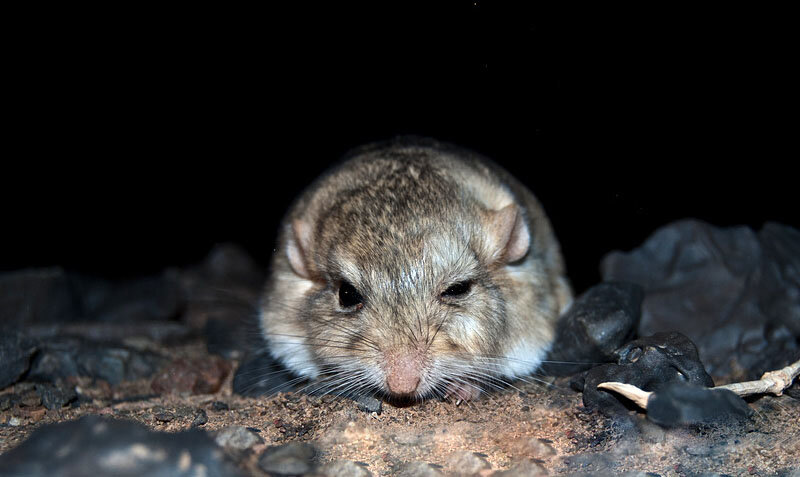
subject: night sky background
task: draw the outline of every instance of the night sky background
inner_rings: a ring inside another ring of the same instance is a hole
[[[605,252],[636,247],[661,225],[691,216],[720,225],[748,224],[758,229],[767,220],[799,226],[797,175],[788,170],[797,160],[797,119],[796,30],[785,11],[712,10],[581,10],[545,11],[531,4],[479,2],[438,3],[386,2],[380,7],[262,7],[252,10],[96,10],[28,11],[6,19],[16,26],[4,65],[5,140],[0,179],[0,271],[58,265],[70,270],[116,278],[156,273],[168,266],[184,266],[201,261],[216,242],[239,242],[266,268],[279,220],[300,190],[351,147],[401,134],[429,136],[475,149],[495,159],[531,187],[548,212],[566,256],[569,273],[578,292],[599,280],[598,264]]]

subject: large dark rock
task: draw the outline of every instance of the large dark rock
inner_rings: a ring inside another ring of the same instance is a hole
[[[684,425],[719,423],[741,420],[750,416],[753,412],[742,398],[727,389],[710,389],[705,387],[683,382],[671,382],[661,388],[648,399],[647,410],[648,419],[660,425],[668,427]]]
[[[542,367],[542,372],[556,376],[567,375],[588,369],[600,363],[616,361],[615,351],[634,336],[639,319],[643,293],[641,287],[631,283],[617,282],[599,283],[591,288],[576,299],[568,310],[560,317],[557,327],[555,340],[546,362]]]
[[[83,316],[86,320],[125,324],[143,321],[176,320],[184,305],[177,271],[168,270],[158,275],[120,281],[109,281],[93,277],[79,276],[72,276],[73,288],[80,303]]]
[[[6,329],[0,329],[0,390],[16,382],[23,374],[27,372],[30,366],[30,361],[37,349],[35,342],[29,339],[19,332],[13,329],[8,328]]]
[[[700,362],[696,348],[688,338],[677,332],[659,333],[632,341],[616,351],[618,359],[616,364],[608,364],[593,368],[586,375],[583,393],[584,406],[598,409],[606,414],[615,414],[626,410],[624,400],[620,400],[615,393],[597,389],[597,384],[604,382],[621,382],[636,386],[646,391],[657,391],[669,383],[678,382],[686,382],[707,387],[714,386],[713,381]]]
[[[48,268],[44,269],[29,269],[0,274],[0,326],[4,327],[15,326],[21,326],[34,323],[61,323],[80,319],[82,312],[79,301],[74,292],[72,283],[67,274],[60,268]]]
[[[62,324],[79,321],[101,321],[125,324],[138,321],[176,320],[183,307],[183,297],[177,272],[169,271],[153,276],[121,281],[112,281],[68,273],[59,268],[23,270],[0,275],[0,322],[3,326],[14,325],[18,327],[43,324]]]
[[[120,344],[96,342],[75,337],[63,336],[65,337],[53,337],[39,344],[39,351],[32,361],[27,379],[32,381],[47,382],[54,382],[70,376],[87,376],[105,380],[111,384],[116,384],[124,380],[132,380],[149,377],[157,371],[164,363],[164,358],[150,352],[138,350]]]
[[[56,475],[66,477],[92,475],[139,476],[144,475],[161,477],[202,475],[209,476],[238,476],[243,474],[224,456],[222,451],[204,431],[194,430],[175,433],[152,432],[142,425],[133,422],[89,416],[76,421],[46,425],[35,430],[26,441],[15,448],[0,456],[0,468],[4,475]]]
[[[630,252],[612,252],[603,259],[601,268],[603,280],[622,280],[640,284],[645,290],[639,336],[664,331],[679,331],[695,342],[707,369],[714,375],[723,376],[733,375],[735,379],[756,379],[765,371],[782,367],[800,357],[800,230],[769,222],[757,233],[747,227],[719,228],[697,220],[684,220],[660,228],[639,248]]]

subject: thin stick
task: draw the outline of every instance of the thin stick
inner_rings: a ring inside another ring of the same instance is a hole
[[[796,362],[779,370],[764,373],[760,380],[718,386],[711,389],[727,389],[740,396],[763,393],[771,393],[777,396],[782,395],[783,391],[791,385],[793,381],[800,373],[800,359]],[[647,409],[647,402],[652,392],[646,392],[635,386],[618,382],[604,382],[597,385],[597,389],[607,389],[616,392],[629,399],[643,409]]]
[[[800,359],[794,363],[779,370],[766,372],[762,376],[760,380],[729,384],[715,387],[715,389],[727,389],[735,393],[740,396],[763,393],[770,393],[780,397],[784,390],[790,386],[795,378],[800,374]]]

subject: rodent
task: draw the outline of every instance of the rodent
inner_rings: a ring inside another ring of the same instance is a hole
[[[318,383],[317,389],[340,394],[375,394],[388,399],[437,397],[466,401],[509,381],[534,372],[553,342],[555,320],[573,298],[559,247],[546,214],[532,192],[491,160],[471,151],[430,139],[405,137],[357,148],[305,190],[283,219],[260,309],[260,326],[272,356],[297,375]]]

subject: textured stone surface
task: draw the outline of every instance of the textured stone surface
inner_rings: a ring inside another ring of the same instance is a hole
[[[27,379],[35,381],[53,382],[71,376],[88,376],[104,380],[112,384],[117,384],[124,380],[131,380],[149,377],[161,366],[164,359],[153,353],[143,350],[139,350],[119,344],[97,342],[74,337],[62,336],[64,337],[53,337],[41,342],[39,346],[40,350],[33,359]]]
[[[292,442],[284,445],[270,447],[265,450],[259,458],[258,465],[262,470],[271,474],[280,475],[298,475],[310,472],[314,468],[314,464],[313,460],[316,454],[315,450],[311,445],[299,442]]]
[[[154,392],[161,394],[165,393],[188,394],[210,394],[218,391],[230,371],[230,364],[225,360],[216,356],[210,356],[206,359],[200,360],[179,359],[169,364],[155,376],[151,386]]]
[[[215,442],[222,447],[238,450],[245,450],[250,448],[259,443],[263,443],[263,439],[254,432],[242,426],[229,426],[217,431],[215,438]]]
[[[491,468],[491,464],[486,460],[485,455],[479,455],[474,452],[464,451],[460,451],[454,453],[449,456],[447,463],[450,470],[458,475],[470,476],[479,474],[481,471],[485,471]]]
[[[83,318],[92,321],[119,323],[123,324],[140,321],[160,321],[176,319],[183,305],[183,297],[180,290],[177,271],[169,270],[161,274],[122,281],[111,281],[98,278],[78,275],[71,277],[72,289],[80,305]]]
[[[59,409],[73,402],[78,398],[77,394],[73,388],[68,386],[57,386],[47,383],[37,383],[35,387],[37,392],[41,398],[42,404],[48,409],[52,410]]]
[[[177,433],[154,432],[139,424],[131,422],[91,416],[75,421],[44,426],[36,430],[25,443],[0,456],[0,469],[11,475],[53,475],[76,476],[80,475],[153,476],[179,476],[183,475],[232,476],[242,475],[235,466],[227,460],[211,438],[201,431],[189,431]]]
[[[37,349],[36,344],[14,329],[6,328],[7,329],[0,328],[0,367],[0,389],[16,382],[30,368],[30,361]]]
[[[658,392],[652,395],[648,401],[647,415],[648,419],[660,425],[669,426],[689,425],[693,424],[726,423],[732,420],[740,420],[750,416],[752,411],[744,400],[729,390],[721,389],[709,389],[705,387],[681,382],[673,382],[660,388]]]
[[[439,477],[445,474],[438,468],[426,462],[415,461],[402,464],[397,470],[396,475],[400,477]]]
[[[638,248],[626,253],[613,251],[603,259],[601,267],[603,280],[622,280],[639,284],[645,291],[639,335],[649,335],[656,332],[679,331],[695,342],[706,367],[712,375],[733,375],[740,379],[757,379],[763,372],[782,367],[800,357],[800,230],[769,222],[758,233],[747,227],[719,228],[697,220],[684,220],[660,228]]]
[[[688,382],[707,387],[713,386],[713,382],[700,361],[695,346],[688,338],[677,332],[671,333],[657,333],[652,336],[638,339],[630,342],[617,351],[618,360],[616,364],[608,364],[593,368],[586,375],[583,393],[583,402],[587,407],[597,408],[606,413],[617,413],[625,411],[624,398],[618,398],[615,393],[596,389],[598,383],[610,381],[621,382],[634,385],[646,391],[657,391],[667,383],[676,382]]]
[[[337,460],[320,468],[318,472],[321,476],[328,477],[371,477],[373,474],[365,467],[353,461],[347,460]]]
[[[43,269],[28,269],[0,274],[0,325],[5,326],[19,326],[37,323],[61,323],[81,319],[82,312],[79,301],[75,295],[69,278],[62,268],[45,268]]]
[[[559,319],[554,343],[551,351],[546,359],[550,362],[542,366],[543,372],[552,375],[569,375],[595,366],[600,363],[614,361],[616,357],[614,353],[619,347],[632,338],[637,329],[643,296],[642,288],[635,284],[619,282],[598,283],[576,299],[568,310]]]

